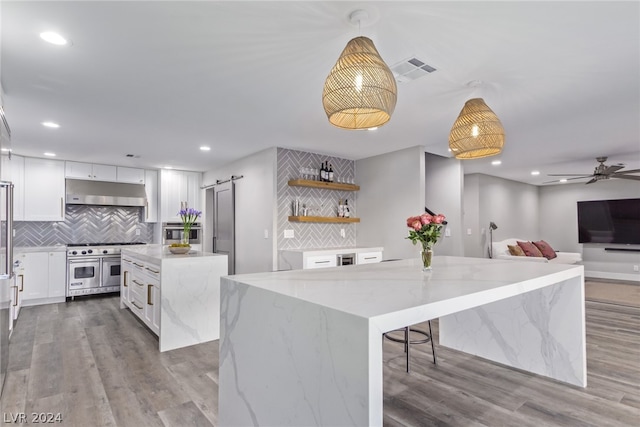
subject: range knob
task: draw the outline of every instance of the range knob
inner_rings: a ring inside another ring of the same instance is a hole
[[[87,252],[83,250],[82,252],[81,250],[81,254],[85,255]]]
[[[101,252],[104,254],[108,254],[108,250],[105,249]]]
[[[91,250],[90,248],[87,252],[88,254],[92,254],[93,252],[92,248]]]
[[[73,255],[77,255],[77,250],[76,252],[75,250],[70,253]]]

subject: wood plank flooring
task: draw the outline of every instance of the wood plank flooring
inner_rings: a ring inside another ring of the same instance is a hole
[[[128,311],[119,309],[119,297],[94,297],[66,303],[24,308],[11,341],[10,365],[1,406],[3,417],[22,412],[29,417],[32,412],[61,413],[64,426],[209,426],[217,424],[218,341],[159,354],[157,338]],[[412,373],[406,374],[402,345],[384,341],[384,424],[392,426],[640,426],[640,309],[587,301],[587,331],[588,385],[585,389],[569,386],[438,346],[438,366],[432,364],[429,344],[412,348]]]

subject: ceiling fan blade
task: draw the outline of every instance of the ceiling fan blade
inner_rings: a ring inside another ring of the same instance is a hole
[[[546,176],[573,176],[588,177],[593,175],[591,174],[583,174],[585,175],[577,174],[549,174]]]
[[[597,178],[593,177],[595,178],[593,178],[589,181],[584,184],[589,184],[593,183],[597,181]]]
[[[602,171],[602,174],[607,175],[609,175],[616,172],[617,171],[624,168],[624,166],[622,165],[613,165],[608,167]]]
[[[564,181],[566,182],[567,181],[579,179],[583,179],[591,177],[591,175],[586,175],[588,176],[584,176],[569,178],[565,178],[561,180],[548,181],[541,183],[543,184],[554,183],[558,183]]]
[[[617,174],[613,174],[615,175],[611,175],[611,177],[623,179],[637,180],[640,181],[640,176],[633,175]]]
[[[629,170],[617,172],[615,173],[619,174],[623,174],[636,173],[640,172],[640,169],[634,169],[633,170]]]

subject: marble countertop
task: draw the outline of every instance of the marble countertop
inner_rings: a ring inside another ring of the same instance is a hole
[[[382,252],[384,247],[340,247],[336,248],[311,248],[289,249],[284,249],[280,252],[285,252],[302,253],[309,256],[320,255],[335,255],[349,253],[376,252]]]
[[[192,250],[186,254],[174,254],[170,253],[167,245],[151,244],[146,245],[122,248],[121,253],[125,254],[129,253],[133,256],[138,256],[146,259],[152,262],[157,261],[188,259],[192,260],[212,257],[227,256],[218,254]]]
[[[28,247],[22,246],[14,247],[14,253],[21,253],[44,252],[66,252],[67,248],[66,245],[59,244],[61,245],[45,246],[40,246]]]
[[[548,264],[477,258],[435,256],[433,263],[433,271],[423,273],[420,259],[411,259],[371,264],[307,270],[294,270],[230,276],[231,280],[264,289],[367,318],[373,318],[395,312],[433,305],[445,304],[464,305],[472,302],[476,306],[500,296],[504,298],[546,286],[584,273],[583,266]]]

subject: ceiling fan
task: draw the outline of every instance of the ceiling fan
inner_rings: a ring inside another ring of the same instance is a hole
[[[584,175],[572,174],[550,174],[547,176],[570,176],[573,178],[566,178],[567,181],[579,179],[592,178],[585,184],[590,184],[600,180],[604,180],[612,178],[617,178],[635,180],[640,180],[640,176],[636,175],[629,175],[631,174],[640,172],[640,169],[621,171],[625,166],[624,164],[620,164],[608,166],[603,163],[607,161],[607,157],[597,157],[596,159],[600,164],[595,167],[593,174]],[[543,184],[559,182],[563,180],[558,180],[554,181],[548,181]]]

